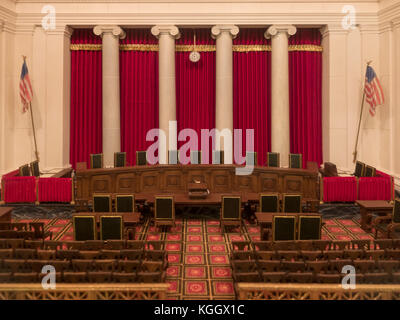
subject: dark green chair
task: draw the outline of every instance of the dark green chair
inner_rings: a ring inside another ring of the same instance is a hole
[[[272,228],[273,230],[273,241],[280,241],[295,240],[296,238],[296,216],[286,216],[274,215],[273,218]]]
[[[122,240],[123,236],[123,221],[122,216],[107,216],[105,215],[100,217],[100,239],[103,240]]]
[[[212,155],[212,164],[224,164],[224,151],[220,150],[213,150]]]
[[[30,169],[32,176],[39,177],[40,175],[39,165],[39,161],[37,160],[36,160],[30,163]]]
[[[359,178],[359,177],[363,177],[364,175],[365,168],[365,164],[363,162],[357,161],[356,163],[354,175],[355,176]]]
[[[269,167],[280,167],[280,153],[274,152],[267,152],[267,161],[266,165]]]
[[[76,241],[97,240],[96,224],[95,217],[93,216],[74,216],[73,219],[73,224],[74,240]]]
[[[136,151],[136,165],[147,165],[147,155],[146,151]]]
[[[364,173],[365,172],[364,176],[367,177],[375,177],[376,171],[377,170],[373,167],[368,165],[366,165],[365,169]]]
[[[126,152],[115,152],[114,155],[114,166],[115,168],[120,167],[125,167],[126,165]]]
[[[302,167],[302,154],[291,154],[293,153],[289,154],[289,168],[294,168],[301,169]]]
[[[154,217],[156,227],[159,226],[174,226],[175,224],[175,213],[174,198],[171,196],[156,196],[155,199],[155,213]]]
[[[28,164],[26,164],[20,167],[19,168],[19,176],[28,176],[32,175],[30,173],[30,169]]]
[[[250,165],[257,166],[257,152],[246,152],[246,164],[252,166]]]
[[[93,212],[112,212],[111,200],[111,196],[108,194],[94,194],[93,197]]]
[[[103,168],[104,161],[104,157],[102,153],[98,154],[90,154],[90,168],[93,169]]]
[[[260,197],[260,212],[279,212],[279,194],[261,194]]]
[[[313,216],[304,216],[300,215],[298,219],[299,219],[298,235],[298,240],[320,240],[321,238],[321,234],[322,220],[321,216],[317,215]]]
[[[201,151],[191,151],[190,154],[190,158],[191,164],[200,164],[202,163],[201,156]]]
[[[298,213],[302,212],[301,199],[301,195],[293,194],[284,194],[283,197],[283,212],[290,213]]]
[[[168,153],[168,163],[171,164],[179,164],[179,151],[177,150],[169,150]]]
[[[134,196],[132,195],[116,195],[116,202],[115,206],[116,212],[134,212],[135,207],[135,203]]]
[[[220,222],[222,230],[224,231],[225,226],[239,226],[241,231],[242,221],[241,200],[241,196],[222,196],[222,205],[220,218]]]

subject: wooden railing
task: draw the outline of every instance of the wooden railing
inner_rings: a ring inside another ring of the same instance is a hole
[[[238,283],[236,286],[238,299],[243,300],[400,300],[400,285],[374,285],[364,284],[356,285],[356,289],[345,289],[339,284],[306,284],[262,283]]]
[[[75,284],[57,284],[55,289],[43,289],[41,284],[0,284],[0,300],[151,300],[166,299],[166,292],[169,285],[165,283],[110,284],[85,284],[77,283]]]

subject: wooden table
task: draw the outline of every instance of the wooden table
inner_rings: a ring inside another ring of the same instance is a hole
[[[377,213],[381,215],[380,213],[386,214],[390,214],[393,210],[393,204],[387,201],[383,200],[357,200],[356,203],[360,206],[361,222],[361,228],[368,232],[371,232],[371,227],[372,213]]]
[[[0,207],[0,221],[5,222],[11,222],[11,214],[14,208],[12,207]]]
[[[260,239],[262,240],[263,233],[264,229],[271,229],[272,227],[273,217],[274,215],[287,216],[294,216],[298,219],[299,216],[314,216],[316,215],[321,216],[320,214],[316,213],[298,213],[278,212],[256,212],[255,215],[259,225],[260,225]]]

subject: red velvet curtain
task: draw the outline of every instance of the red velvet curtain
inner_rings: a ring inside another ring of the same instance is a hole
[[[88,50],[88,48],[83,47],[78,50],[71,50],[71,90],[70,113],[70,163],[74,169],[77,162],[85,162],[89,163],[91,153],[98,153],[102,152],[102,52],[99,50]],[[101,38],[94,35],[92,29],[75,29],[71,38],[71,44],[101,44]]]
[[[258,161],[258,165],[264,165],[266,161],[266,153],[270,151],[271,139],[271,70],[271,53],[265,49],[253,47],[253,51],[238,51],[234,50],[233,55],[233,119],[234,129],[242,129],[242,156],[245,156],[246,148],[246,140],[245,129],[254,129],[254,149],[257,153]],[[270,41],[265,39],[264,35],[265,29],[242,28],[234,41],[234,45],[265,45],[270,44]]]
[[[322,52],[318,51],[312,51],[314,47],[305,48],[306,45],[321,46],[321,35],[319,29],[298,29],[296,34],[289,38],[289,45],[302,45],[302,49],[295,49],[289,52],[289,79],[290,101],[290,151],[293,153],[299,153],[303,154],[303,167],[306,166],[307,161],[314,161],[321,165],[322,161]]]
[[[130,29],[126,30],[127,35],[125,39],[120,41],[121,44],[132,45],[132,44],[139,45],[135,48],[121,48],[120,53],[120,97],[121,119],[121,151],[127,152],[127,165],[136,165],[136,151],[142,151],[147,149],[153,142],[146,142],[146,135],[149,129],[158,128],[158,52],[153,48],[157,48],[158,41],[151,33],[149,28],[144,29]]]
[[[179,45],[192,45],[194,42],[194,33],[196,37],[196,45],[215,45],[215,40],[211,38],[211,29],[180,29],[181,37],[176,41],[177,49],[175,57],[176,65],[176,110],[178,134],[183,129],[192,129],[197,132],[198,142],[198,146],[197,150],[201,150],[201,129],[215,129],[215,51],[204,51],[200,48],[198,48],[201,55],[200,60],[194,63],[189,60],[190,51],[183,51],[179,49]],[[178,141],[178,149],[190,139],[189,138],[184,141]],[[210,138],[209,148],[210,160],[212,147]],[[189,148],[186,152],[187,157],[190,157]]]

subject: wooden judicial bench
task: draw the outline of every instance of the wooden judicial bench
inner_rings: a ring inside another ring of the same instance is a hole
[[[301,194],[304,202],[308,200],[317,200],[319,196],[318,173],[314,170],[255,166],[251,175],[236,175],[235,169],[241,167],[236,165],[148,165],[142,166],[115,168],[85,169],[76,171],[76,201],[79,206],[88,206],[94,193],[119,194],[134,194],[136,201],[154,202],[154,196],[161,194],[170,194],[175,196],[175,204],[190,205],[196,204],[203,205],[212,205],[220,203],[221,195],[228,195],[237,194],[242,196],[242,202],[253,201],[258,201],[260,193],[267,192]],[[188,197],[188,187],[195,181],[206,184],[210,193],[205,199],[193,199]]]

